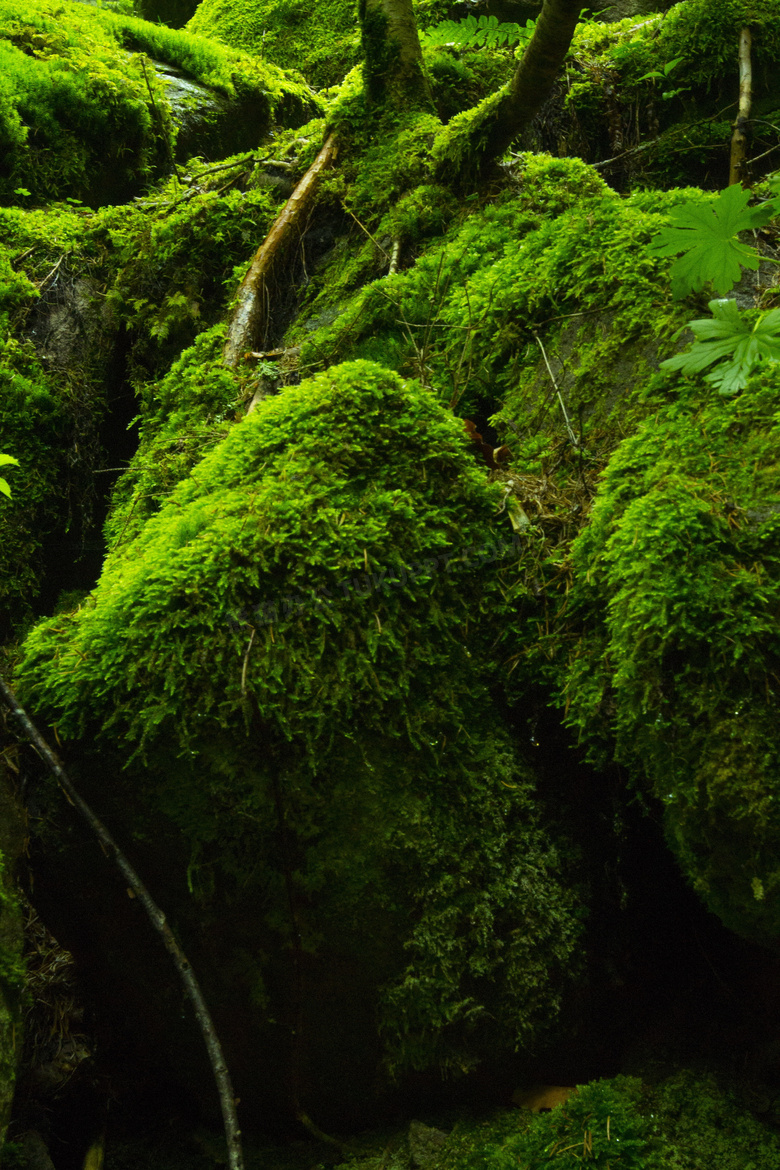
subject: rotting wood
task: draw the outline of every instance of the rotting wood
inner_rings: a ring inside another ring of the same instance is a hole
[[[138,875],[105,826],[76,790],[62,763],[34,724],[5,679],[0,674],[0,694],[26,736],[57,781],[67,798],[88,823],[106,855],[113,860],[133,894],[145,911],[154,929],[160,936],[175,965],[193,1009],[205,1043],[220,1099],[230,1170],[244,1170],[243,1152],[236,1111],[236,1103],[230,1076],[212,1019],[194,972],[183,950],[175,938],[164,913],[156,904]]]
[[[313,163],[294,190],[256,254],[240,286],[223,353],[223,364],[235,369],[245,353],[257,350],[262,339],[267,318],[268,291],[267,284],[276,260],[285,253],[311,208],[321,174],[335,159],[337,152],[336,134],[330,134]]]
[[[739,44],[739,74],[740,80],[738,113],[735,121],[731,141],[729,180],[729,186],[745,180],[745,165],[748,147],[748,133],[747,128],[752,102],[752,75],[751,52],[752,36],[749,28],[745,27],[741,30]]]

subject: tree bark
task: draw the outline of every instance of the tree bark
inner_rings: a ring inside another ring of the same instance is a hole
[[[738,113],[733,128],[733,133],[731,141],[729,186],[745,180],[744,165],[747,157],[748,143],[747,123],[750,116],[752,97],[751,30],[745,26],[741,31],[739,45],[739,72],[740,80]]]
[[[412,0],[358,0],[364,53],[364,72],[366,89],[370,102],[375,105],[386,104],[399,110],[417,107],[433,107],[432,96],[424,65]]]
[[[312,207],[320,175],[335,158],[337,151],[335,135],[330,134],[312,165],[301,180],[275,221],[263,243],[258,249],[240,286],[223,353],[223,364],[235,369],[244,354],[260,348],[267,323],[269,298],[268,280],[278,259],[286,254],[291,243],[302,234],[302,227]]]
[[[488,126],[481,125],[479,137],[483,152],[483,165],[501,156],[532,120],[550,94],[570,46],[582,6],[582,0],[544,0],[543,8],[536,22],[534,33],[505,92],[497,104],[490,109]]]
[[[107,829],[74,787],[63,765],[31,720],[10,686],[0,675],[0,694],[28,738],[61,787],[67,797],[88,823],[106,854],[115,864],[145,912],[173,960],[192,1006],[206,1046],[221,1103],[230,1170],[244,1170],[243,1153],[231,1079],[211,1016],[190,963],[174,936],[164,913],[156,904],[139,877]]]

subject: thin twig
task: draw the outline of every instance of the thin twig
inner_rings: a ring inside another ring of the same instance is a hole
[[[37,287],[39,292],[42,292],[49,282],[57,273],[63,260],[65,259],[65,253],[63,253],[48,274],[38,283]]]
[[[388,261],[391,261],[391,257],[387,252],[369,231],[346,205],[342,201],[341,205],[344,211],[346,211],[374,245],[381,251]]]
[[[246,680],[249,658],[256,632],[256,630],[253,626],[252,630],[244,657],[241,675],[241,692],[242,696],[246,694]]]
[[[221,1104],[230,1170],[243,1170],[244,1162],[231,1079],[211,1016],[190,963],[173,934],[164,913],[154,901],[141,880],[107,829],[74,787],[62,763],[33,723],[4,678],[0,674],[0,694],[25,734],[53,775],[68,799],[86,820],[107,856],[112,859],[139,902],[172,958],[193,1008],[206,1045]]]
[[[539,346],[546,366],[561,407],[567,432],[570,440],[574,448],[578,451],[580,445],[572,429],[563,399],[548,359],[544,346],[538,334],[535,331],[533,335]]]

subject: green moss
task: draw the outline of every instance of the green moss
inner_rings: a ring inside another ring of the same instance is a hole
[[[631,1170],[710,1170],[713,1166],[728,1170],[772,1170],[780,1153],[778,1136],[749,1113],[731,1092],[720,1087],[712,1076],[681,1070],[654,1087],[634,1077],[623,1076],[589,1082],[563,1104],[546,1113],[533,1114],[517,1110],[498,1114],[486,1122],[459,1122],[431,1165],[433,1170],[502,1170],[506,1167],[541,1170],[589,1165],[605,1168],[619,1166]],[[341,1170],[374,1170],[382,1154],[348,1161]]]
[[[43,623],[28,636],[20,680],[25,699],[65,737],[121,741],[145,755],[125,780],[135,795],[134,831],[157,835],[160,816],[188,841],[187,883],[201,902],[263,898],[263,926],[252,929],[258,951],[274,954],[292,929],[277,835],[280,812],[290,836],[301,944],[363,971],[380,1014],[391,1065],[468,1067],[493,1047],[525,1043],[553,1020],[573,961],[579,914],[554,841],[539,830],[530,777],[490,713],[482,655],[471,631],[482,612],[479,646],[499,597],[495,566],[514,554],[509,525],[495,517],[496,492],[472,463],[459,426],[427,391],[378,366],[360,361],[335,368],[260,404],[200,461],[129,541],[119,531],[96,591],[78,610]],[[192,396],[207,339],[173,372],[154,405],[161,417],[187,376]],[[227,397],[203,376],[216,409]],[[253,1012],[262,1010],[253,976]]]
[[[780,660],[773,613],[780,593],[776,380],[764,374],[737,401],[704,394],[699,386],[650,420],[620,446],[607,468],[590,524],[574,547],[575,587],[571,598],[581,609],[581,633],[567,671],[565,689],[570,717],[587,743],[615,742],[615,753],[638,777],[646,777],[663,806],[668,840],[695,889],[732,930],[762,940],[776,937],[779,923],[778,812],[775,680]]]
[[[203,0],[187,27],[192,32],[216,39],[288,69],[299,69],[312,84],[323,86],[337,84],[359,59],[359,37],[354,0],[330,0],[325,5],[318,4],[316,11],[304,0]]]
[[[228,167],[213,174],[196,161],[180,176],[187,186],[183,190],[178,179],[170,179],[143,204],[105,209],[91,222],[92,238],[106,250],[105,263],[113,271],[108,301],[114,312],[135,332],[133,362],[139,382],[164,370],[203,329],[221,318],[236,280],[273,221],[278,195],[268,188],[249,187],[256,160],[251,156],[236,156],[234,171]]]
[[[167,151],[176,134],[164,85],[144,54],[176,66],[234,102],[235,116],[258,123],[258,138],[271,126],[274,114],[298,120],[314,100],[300,79],[288,77],[272,64],[264,65],[243,54],[199,37],[98,8],[63,0],[55,14],[45,0],[31,0],[21,17],[18,5],[6,0],[0,3],[0,143],[5,155],[0,171],[0,197],[10,202],[21,189],[21,200],[78,197],[96,204],[122,200],[167,161]]]
[[[567,361],[577,339],[578,365],[567,374],[566,395],[572,416],[597,433],[616,405],[615,368],[622,364],[626,384],[651,371],[659,343],[683,323],[687,316],[669,302],[668,283],[662,270],[642,248],[662,223],[662,212],[684,195],[680,192],[621,200],[581,161],[525,155],[518,170],[517,191],[473,214],[449,233],[446,240],[429,248],[412,268],[369,285],[346,303],[333,323],[301,338],[303,365],[358,356],[384,361],[402,372],[423,375],[445,402],[456,404],[462,414],[493,414],[501,406],[500,421],[522,426],[530,439],[549,414],[550,384],[533,331],[540,331],[552,361],[564,345]],[[553,428],[563,432],[561,415]],[[669,306],[658,312],[658,301]]]
[[[15,187],[27,188],[36,198],[88,194],[100,172],[101,180],[119,192],[148,175],[156,159],[157,147],[153,116],[140,63],[128,59],[91,10],[82,5],[64,3],[57,19],[46,4],[32,0],[21,18],[18,6],[6,0],[0,6],[0,67],[5,81],[0,96],[5,111],[0,117],[0,127],[4,127],[4,160],[0,177],[0,193],[6,201],[13,199]],[[150,75],[151,84],[164,108],[161,88]]]
[[[12,488],[12,499],[2,498],[2,523],[0,527],[0,627],[6,637],[31,615],[31,605],[38,592],[43,537],[62,519],[62,482],[66,474],[63,453],[58,450],[67,415],[66,405],[58,396],[51,382],[42,369],[31,346],[7,340],[0,343],[0,449],[15,456],[21,464],[8,475]]]
[[[448,49],[434,49],[423,52],[437,110],[443,120],[448,121],[456,114],[473,107],[508,81],[517,65],[514,56],[504,51],[481,49],[475,51]]]
[[[14,270],[11,260],[17,254],[42,243],[39,234],[26,223],[23,212],[4,210],[0,212],[4,239],[9,246],[0,248],[0,398],[0,449],[19,458],[20,466],[9,473],[13,495],[0,501],[3,516],[0,531],[0,627],[7,638],[14,627],[31,615],[31,603],[37,594],[42,539],[60,516],[61,481],[65,474],[64,455],[57,450],[66,418],[65,406],[38,360],[31,344],[16,341],[11,334],[12,324],[23,317],[39,295],[36,287],[21,273]]]
[[[145,383],[141,390],[140,441],[129,470],[121,478],[114,492],[106,531],[109,547],[128,542],[137,536],[146,521],[170,494],[178,482],[186,478],[205,453],[224,438],[236,412],[238,400],[247,393],[239,378],[221,364],[225,329],[219,325],[199,335],[194,344],[177,359],[168,373],[160,382]],[[248,394],[255,386],[250,382]]]

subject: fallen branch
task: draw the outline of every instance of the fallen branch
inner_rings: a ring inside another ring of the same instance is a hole
[[[293,236],[310,210],[322,171],[327,168],[337,155],[336,135],[330,134],[312,165],[298,184],[274,223],[264,242],[257,251],[238,291],[236,306],[231,320],[223,353],[223,364],[234,369],[246,351],[257,350],[262,339],[267,318],[266,308],[268,299],[267,282],[276,261],[286,250]]]
[[[231,1079],[211,1016],[189,961],[174,936],[163,912],[154,901],[137,874],[107,829],[75,789],[62,763],[33,723],[4,678],[0,674],[0,694],[11,712],[71,803],[75,806],[90,826],[107,856],[113,860],[135,897],[143,907],[151,923],[173,960],[192,1006],[205,1042],[221,1103],[230,1170],[243,1170],[244,1162]]]
[[[739,45],[739,104],[731,141],[729,179],[729,186],[745,180],[744,167],[747,156],[748,142],[747,126],[751,108],[752,98],[751,33],[749,28],[745,27],[741,30]]]

